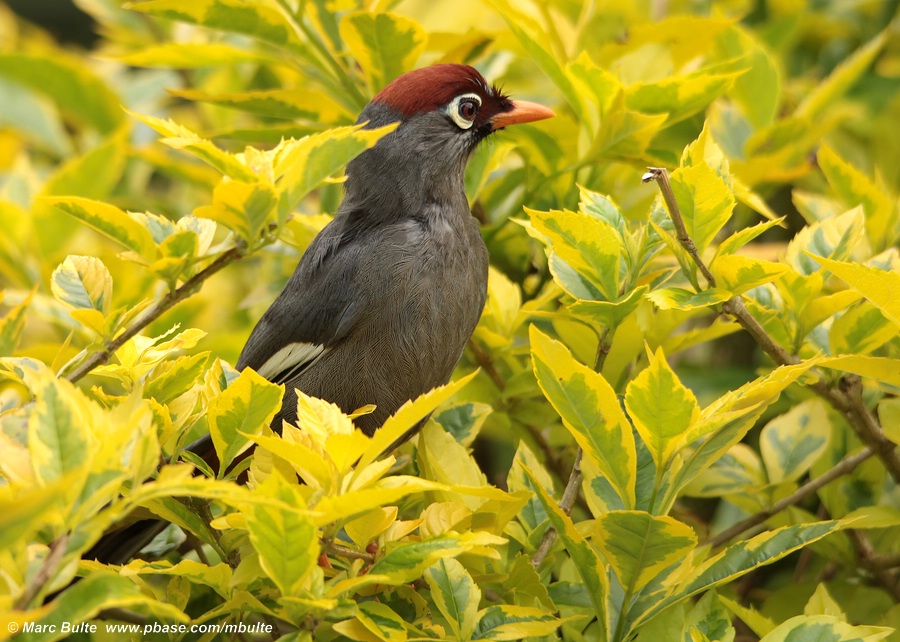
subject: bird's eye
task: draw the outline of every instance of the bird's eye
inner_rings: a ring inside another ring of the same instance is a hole
[[[453,99],[448,108],[448,112],[451,118],[460,128],[465,129],[471,128],[480,109],[481,105],[481,98],[476,94],[464,94]]]

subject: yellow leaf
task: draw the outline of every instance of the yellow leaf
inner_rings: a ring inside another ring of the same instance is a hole
[[[824,267],[865,297],[896,325],[900,327],[900,274],[858,264],[836,261],[812,255],[806,252]]]
[[[363,453],[358,464],[358,468],[364,468],[389,449],[396,441],[402,437],[420,421],[426,417],[439,405],[450,398],[475,377],[479,371],[477,370],[447,385],[437,387],[414,400],[407,402],[392,415],[374,435],[367,450]]]

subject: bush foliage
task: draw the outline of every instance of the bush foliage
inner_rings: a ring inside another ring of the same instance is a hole
[[[77,0],[96,19],[101,39],[93,52],[66,50],[0,5],[0,279],[0,626],[0,639],[61,640],[86,623],[72,639],[121,639],[104,626],[129,622],[135,639],[228,639],[231,633],[190,631],[191,625],[266,625],[252,640],[735,640],[882,640],[898,625],[900,378],[899,130],[900,42],[890,26],[897,3],[675,2],[257,0]],[[400,72],[438,61],[471,62],[513,95],[552,105],[558,118],[495,136],[469,163],[465,188],[492,255],[488,305],[453,383],[406,405],[371,439],[332,405],[300,395],[298,427],[269,430],[284,390],[233,364],[250,328],[283,284],[307,243],[337,209],[343,165],[386,132],[352,126],[366,101]],[[112,567],[80,558],[110,526],[150,513],[175,523],[130,564]],[[220,477],[182,448],[207,430],[226,464],[255,444],[254,456]],[[392,453],[384,449],[434,409],[433,419],[414,440]]]

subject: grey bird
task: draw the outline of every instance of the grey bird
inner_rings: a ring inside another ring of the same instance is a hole
[[[280,433],[282,421],[296,422],[296,389],[332,402],[348,413],[373,403],[377,409],[354,419],[357,426],[371,436],[403,403],[449,381],[485,306],[489,255],[468,205],[464,187],[464,171],[468,159],[480,142],[502,127],[553,117],[551,109],[529,101],[512,101],[497,88],[490,86],[476,69],[462,64],[439,64],[409,72],[389,83],[362,112],[357,122],[371,128],[399,122],[399,127],[348,164],[345,196],[335,216],[308,247],[284,289],[254,328],[237,362],[238,369],[249,367],[286,389],[283,405],[271,426]],[[119,546],[105,536],[87,556],[111,563],[123,563],[149,541],[150,531],[139,532],[134,525],[119,533]],[[217,468],[211,440],[207,435],[189,448]]]
[[[348,413],[373,402],[376,411],[358,417],[354,423],[369,436],[406,401],[448,381],[482,313],[487,289],[488,255],[477,224],[468,207],[463,180],[466,161],[479,143],[500,127],[552,117],[550,109],[530,102],[514,102],[488,84],[475,68],[443,63],[404,74],[385,87],[362,112],[358,122],[372,128],[400,121],[399,128],[348,164],[345,196],[333,221],[313,240],[283,291],[256,325],[238,360],[237,368],[251,367],[270,381],[286,384],[285,402],[273,425],[296,420],[296,389],[332,402]]]

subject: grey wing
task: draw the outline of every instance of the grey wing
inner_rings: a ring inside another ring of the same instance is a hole
[[[267,379],[276,383],[285,383],[294,380],[343,339],[357,322],[366,305],[362,298],[367,294],[356,287],[361,248],[344,233],[343,221],[336,219],[319,234],[307,250],[282,292],[264,314],[252,332],[238,360],[237,369],[251,367]]]

